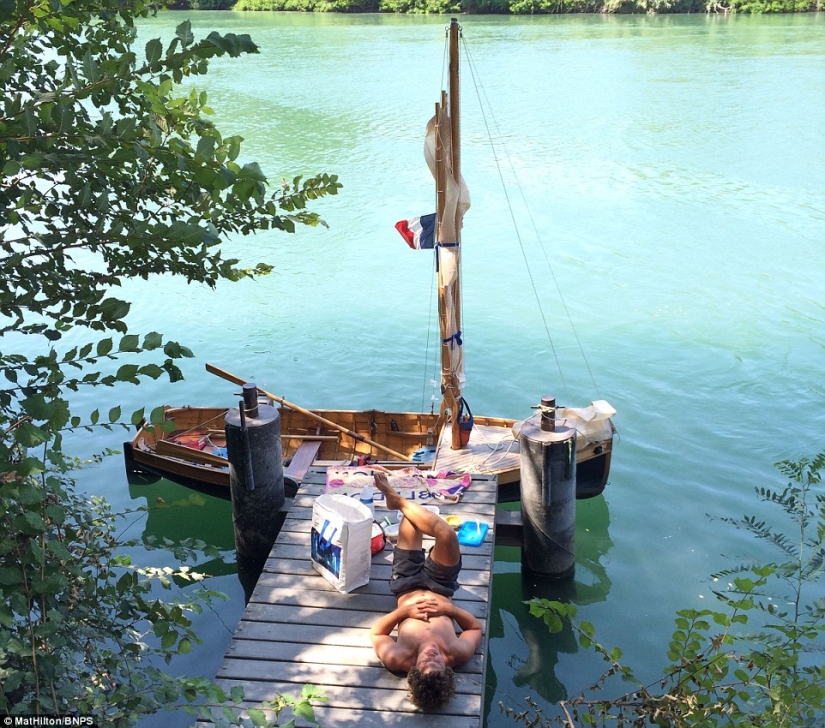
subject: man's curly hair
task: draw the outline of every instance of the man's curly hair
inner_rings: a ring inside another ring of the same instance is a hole
[[[409,670],[407,681],[409,696],[413,703],[423,710],[431,710],[439,708],[447,704],[455,693],[455,685],[454,672],[450,667],[446,667],[443,671],[424,674],[416,666]]]

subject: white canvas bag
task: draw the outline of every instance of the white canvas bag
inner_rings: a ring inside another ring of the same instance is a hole
[[[371,556],[370,547],[373,517],[369,509],[354,498],[338,494],[334,495],[323,494],[314,501],[311,534],[311,559],[313,567],[340,592],[347,593],[368,583],[370,576]]]

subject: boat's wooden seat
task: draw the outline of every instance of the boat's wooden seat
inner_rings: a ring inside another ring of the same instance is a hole
[[[323,440],[307,439],[302,442],[296,450],[289,463],[284,469],[284,474],[292,477],[296,479],[301,480],[312,465],[319,452]]]

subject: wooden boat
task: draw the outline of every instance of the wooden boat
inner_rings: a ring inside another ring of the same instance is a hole
[[[437,413],[323,410],[308,410],[259,389],[259,393],[280,405],[282,444],[286,475],[299,479],[312,463],[358,463],[366,458],[390,466],[415,466],[435,470],[495,474],[503,487],[519,483],[520,461],[516,420],[471,415],[464,396],[465,382],[461,325],[460,262],[462,220],[470,201],[460,170],[459,79],[458,54],[460,25],[453,19],[449,28],[449,92],[443,91],[426,131],[425,158],[436,182],[437,212],[395,225],[413,249],[433,249],[437,260],[442,402]],[[223,432],[225,410],[209,407],[167,408],[166,419],[173,426],[141,428],[126,449],[127,468],[146,470],[184,482],[222,487],[230,485]],[[586,498],[603,492],[609,474],[614,430],[610,417],[615,413],[606,403],[598,402],[582,410],[556,408],[555,418],[567,420],[577,428],[577,496]],[[206,369],[239,385],[244,380],[209,364]],[[503,500],[516,499],[517,493],[512,493]]]
[[[451,429],[440,425],[438,415],[427,413],[368,411],[320,410],[312,413],[339,424],[344,428],[406,456],[392,459],[381,448],[324,425],[314,418],[287,407],[280,407],[284,473],[298,482],[311,464],[357,463],[366,459],[390,468],[414,466],[427,469],[496,473],[501,486],[516,486],[519,480],[520,455],[515,432],[520,422],[511,419],[474,416],[474,426],[466,447],[454,451],[444,437]],[[225,451],[224,419],[226,407],[166,407],[164,418],[174,429],[152,426],[141,427],[130,442],[124,443],[127,471],[148,472],[195,488],[229,490],[229,466]],[[608,478],[612,451],[612,424],[602,425],[602,435],[586,441],[581,435],[577,440],[577,492],[581,498],[597,495],[603,491]],[[509,489],[503,500],[517,499],[517,490]]]
[[[343,430],[328,426],[314,417],[287,407],[279,407],[283,461],[286,475],[299,479],[312,463],[338,464],[370,461],[390,468],[411,466],[433,467],[439,430],[438,415],[426,413],[367,411],[319,410],[311,414],[339,424]],[[224,428],[225,408],[207,407],[166,407],[163,422],[173,423],[174,430],[159,425],[141,427],[130,442],[125,444],[129,471],[145,471],[185,483],[229,487],[229,475]],[[515,421],[501,418],[476,418],[479,435],[486,427],[505,435],[499,449],[499,457],[510,459],[509,474],[518,476],[518,448],[511,429]],[[397,453],[399,457],[392,457],[387,450]],[[478,461],[478,467],[483,468],[485,463]],[[358,438],[346,433],[359,434]]]

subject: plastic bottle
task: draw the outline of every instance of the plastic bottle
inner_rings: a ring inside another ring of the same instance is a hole
[[[359,500],[361,504],[369,508],[373,521],[375,516],[373,491],[369,485],[365,484],[361,492]]]

